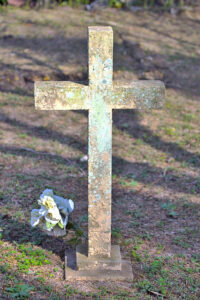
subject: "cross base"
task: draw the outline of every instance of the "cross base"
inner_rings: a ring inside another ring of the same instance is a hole
[[[111,248],[111,257],[109,258],[87,257],[87,246],[83,245],[79,245],[74,252],[70,251],[66,251],[65,256],[65,280],[76,280],[105,281],[109,280],[114,281],[132,281],[133,277],[132,268],[130,260],[121,259],[120,250],[119,245],[113,245]]]

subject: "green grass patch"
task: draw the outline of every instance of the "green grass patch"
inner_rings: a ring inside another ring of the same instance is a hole
[[[18,269],[26,272],[30,267],[35,266],[42,266],[48,264],[50,264],[50,262],[47,258],[46,255],[43,250],[39,249],[33,249],[33,247],[29,246],[28,247],[23,244],[18,246],[18,249],[21,253],[16,257],[18,264]]]
[[[131,179],[122,179],[119,181],[122,186],[127,187],[137,187],[139,183],[139,182],[133,179],[129,180]]]
[[[18,284],[11,287],[9,287],[5,290],[9,297],[13,299],[26,299],[30,297],[31,295],[30,296],[31,291],[33,291],[36,289],[32,286],[27,285],[29,284]]]

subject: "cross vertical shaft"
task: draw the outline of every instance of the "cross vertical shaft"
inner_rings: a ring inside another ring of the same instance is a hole
[[[112,147],[112,108],[106,100],[108,96],[108,92],[112,87],[113,59],[113,36],[112,29],[108,27],[93,27],[88,30],[89,36],[89,79],[91,108],[89,112],[89,162],[88,179],[89,183],[88,196],[88,256],[97,256],[110,257],[111,249],[111,187]]]

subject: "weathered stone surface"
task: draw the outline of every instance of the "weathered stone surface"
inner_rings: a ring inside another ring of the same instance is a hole
[[[121,262],[121,270],[116,270],[99,267],[99,268],[95,266],[93,268],[89,262],[90,268],[83,269],[77,270],[76,256],[75,253],[71,253],[68,251],[66,251],[65,260],[65,277],[69,282],[70,280],[77,281],[81,280],[84,281],[104,281],[108,280],[113,281],[124,281],[128,282],[133,280],[133,275],[132,268],[130,260],[126,260],[122,259]],[[93,259],[92,257],[88,257],[88,261],[92,261],[93,263]]]
[[[163,83],[159,81],[136,81],[128,83],[113,83],[112,79],[113,75],[113,33],[111,27],[89,27],[88,35],[89,41],[89,86],[70,82],[37,82],[35,85],[36,108],[48,110],[85,109],[89,110],[89,156],[88,163],[89,167],[88,174],[88,199],[88,256],[91,258],[96,256],[104,258],[111,256],[111,181],[112,133],[112,109],[131,109],[135,108],[140,109],[160,108],[163,105],[165,88]],[[110,275],[105,275],[107,279]],[[91,278],[94,276],[90,274]],[[102,273],[100,272],[100,278]]]
[[[86,245],[78,245],[76,248],[76,258],[77,266],[78,270],[83,270],[94,269],[98,269],[107,270],[105,269],[112,270],[121,270],[121,258],[120,249],[119,245],[112,245],[111,248],[111,253],[110,257],[105,257],[105,258],[97,256],[89,256],[88,258],[88,246]]]
[[[165,89],[164,82],[152,80],[143,80],[139,81],[135,81],[123,83],[119,82],[115,82],[106,92],[106,97],[104,94],[105,103],[109,105],[111,108],[118,109],[157,109],[162,108],[164,103]],[[81,84],[70,82],[56,82],[51,81],[47,82],[35,82],[35,108],[39,110],[65,110],[78,109],[91,110],[94,105],[91,99],[92,94],[91,91],[91,87]]]
[[[107,88],[112,86],[113,68],[113,33],[111,27],[89,27],[88,33],[89,45],[88,49],[89,51],[89,85],[91,89],[98,89],[103,90]],[[103,95],[103,93],[99,93],[103,96],[106,96],[106,93]]]
[[[89,139],[88,143],[89,147],[89,182],[88,203],[89,207],[88,224],[88,255],[109,256],[111,251],[111,166],[112,144],[112,108],[107,100],[109,90],[112,88],[113,58],[112,60],[113,46],[113,38],[112,29],[109,27],[89,27],[89,80],[91,100],[89,114]]]
[[[88,86],[81,84],[70,82],[65,82],[59,81],[61,82],[48,81],[50,82],[36,82],[34,87],[35,103],[35,108],[39,110],[65,110],[78,109],[76,110],[85,109],[89,109],[89,90]]]
[[[116,109],[129,109],[133,108],[138,109],[157,109],[162,108],[164,103],[164,99],[165,87],[163,82],[154,80],[148,81],[143,80],[137,81],[128,82],[122,85],[122,83],[115,83],[112,93],[110,98],[112,103],[112,107]]]

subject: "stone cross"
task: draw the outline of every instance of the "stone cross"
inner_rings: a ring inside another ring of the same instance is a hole
[[[88,33],[89,41],[89,85],[84,85],[79,83],[54,81],[35,83],[35,93],[36,109],[45,110],[89,110],[89,138],[88,142],[89,146],[88,165],[88,240],[88,257],[100,257],[109,258],[111,254],[111,210],[112,146],[112,109],[141,109],[160,108],[164,100],[164,84],[159,81],[136,81],[123,84],[113,83],[113,32],[111,27],[89,27]]]

